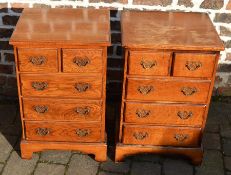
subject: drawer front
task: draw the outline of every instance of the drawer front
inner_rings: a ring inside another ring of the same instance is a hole
[[[102,50],[92,49],[63,49],[63,71],[66,72],[80,72],[78,73],[85,72],[96,72],[101,73],[102,71],[103,64],[102,63]]]
[[[151,101],[151,100],[162,101],[166,101],[187,102],[198,102],[205,103],[207,100],[210,85],[210,81],[192,81],[194,80],[188,81],[182,81],[162,79],[133,79],[129,78],[127,84],[127,96],[126,94],[127,99],[134,100],[147,100]]]
[[[94,121],[100,121],[101,119],[101,105],[102,105],[101,101],[95,101],[67,99],[60,99],[28,98],[23,98],[24,116],[25,120],[68,120],[81,122]]]
[[[183,53],[176,53],[175,56],[173,72],[173,76],[186,77],[208,77],[208,78],[212,77],[214,69],[214,67],[216,59],[215,60],[216,55],[214,54],[203,54]]]
[[[144,126],[132,126],[127,125],[124,127],[123,134],[123,143],[126,144],[132,144],[147,145],[168,146],[178,146],[191,147],[195,147],[199,146],[200,138],[200,129],[191,128],[177,127],[179,128],[173,127],[162,127],[152,126],[148,127]]]
[[[31,122],[27,121],[26,123],[25,121],[26,138],[27,140],[46,141],[61,141],[82,142],[100,142],[101,140],[100,135],[101,137],[101,125],[99,124],[82,124],[66,122],[56,122],[58,123],[50,122]]]
[[[124,113],[125,122],[130,123],[149,124],[174,125],[196,126],[200,127],[202,125],[204,112],[206,107],[204,106],[206,105],[197,105],[175,104],[162,104],[156,103],[158,104],[152,103],[137,103],[127,102],[125,106],[125,115]]]
[[[130,53],[128,67],[128,73],[132,75],[169,75],[170,64],[171,60],[171,53],[169,52],[151,52],[133,51],[131,52]]]
[[[57,49],[18,49],[18,59],[19,71],[22,72],[42,72],[40,73],[49,72],[58,72]]]
[[[20,76],[21,80],[21,84],[22,94],[24,96],[36,96],[43,97],[52,96],[63,97],[84,98],[92,99],[97,98],[101,98],[102,90],[102,78],[98,77],[86,77],[74,75],[56,75],[58,76],[52,75],[49,76],[24,74]]]

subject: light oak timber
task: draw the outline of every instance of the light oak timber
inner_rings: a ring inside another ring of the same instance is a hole
[[[194,164],[200,164],[203,156],[203,149],[201,142],[207,118],[215,77],[219,56],[219,51],[224,50],[224,46],[212,24],[207,14],[202,13],[168,12],[148,11],[144,12],[134,11],[123,11],[121,17],[122,44],[125,49],[125,55],[123,91],[121,102],[121,114],[117,125],[115,161],[122,161],[126,156],[145,153],[170,154],[179,154],[189,157]],[[163,57],[164,53],[169,57]]]
[[[127,145],[118,143],[116,146],[115,153],[115,161],[118,162],[123,161],[125,157],[132,156],[139,154],[150,153],[150,154],[154,154],[173,155],[180,155],[190,159],[193,164],[197,165],[201,164],[203,156],[203,151],[201,147],[195,148],[175,147],[170,147],[172,146],[166,147],[161,146],[145,145],[147,146],[141,145]]]
[[[148,124],[165,125],[169,125],[188,126],[201,127],[203,122],[204,118],[203,118],[206,107],[205,105],[178,104],[172,103],[174,104],[164,103],[148,103],[130,102],[126,102],[125,105],[124,112],[125,110],[124,117],[124,122],[127,123]]]
[[[95,160],[101,162],[103,162],[107,160],[107,147],[106,143],[78,143],[78,144],[71,142],[45,142],[31,141],[21,140],[20,149],[21,147],[21,157],[24,159],[31,159],[34,152],[39,152],[49,150],[67,150],[80,151],[86,154],[91,154],[95,155]]]
[[[74,150],[81,151],[88,154],[94,154],[97,161],[106,161],[106,157],[107,147],[106,143],[105,122],[106,79],[107,55],[107,48],[110,44],[110,14],[108,10],[81,9],[24,9],[10,40],[10,43],[14,45],[18,91],[22,124],[22,130],[21,151],[22,158],[30,159],[33,153],[45,150]]]

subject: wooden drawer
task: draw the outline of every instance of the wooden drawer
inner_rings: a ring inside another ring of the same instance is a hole
[[[26,139],[28,140],[49,141],[61,141],[82,142],[100,142],[101,140],[101,126],[99,123],[89,124],[80,123],[68,122],[55,122],[57,123],[51,122],[40,122],[26,121],[25,123]]]
[[[201,127],[203,121],[203,117],[206,106],[204,105],[198,105],[176,104],[171,104],[149,103],[141,103],[127,102],[125,106],[125,112],[124,114],[125,122],[130,123],[151,124],[172,125],[177,125],[194,126]]]
[[[173,70],[173,76],[188,77],[208,77],[208,78],[212,77],[214,69],[216,55],[214,54],[203,54],[185,53],[175,53],[174,65]]]
[[[100,72],[101,74],[103,65],[102,62],[102,50],[98,49],[63,49],[63,71],[66,72]]]
[[[169,75],[169,71],[171,62],[171,53],[169,52],[151,52],[135,51],[131,51],[129,56],[128,65],[128,73],[132,75]]]
[[[43,73],[48,72],[58,72],[57,50],[58,49],[39,49],[35,48],[37,49],[18,49],[18,67],[20,72],[39,72]]]
[[[126,125],[124,128],[123,133],[123,143],[126,144],[137,144],[142,145],[173,146],[196,147],[200,145],[200,139],[201,131],[200,129],[181,127],[168,127],[148,126],[150,127],[144,126],[138,126]]]
[[[20,79],[21,77],[21,83],[22,95],[25,96],[37,96],[41,97],[54,96],[59,97],[86,98],[88,99],[101,98],[102,90],[102,78],[98,77],[87,77],[75,75],[45,75],[47,76],[39,75],[21,74]]]
[[[102,102],[100,101],[81,100],[71,99],[58,99],[36,98],[23,98],[24,116],[25,120],[68,120],[81,122],[100,121],[101,119],[101,114]]]
[[[154,101],[152,100],[159,101],[166,101],[187,102],[197,102],[206,103],[209,91],[210,83],[210,81],[206,81],[186,80],[162,79],[144,79],[132,78],[128,78],[127,87],[127,93],[126,98],[130,100],[145,100]]]

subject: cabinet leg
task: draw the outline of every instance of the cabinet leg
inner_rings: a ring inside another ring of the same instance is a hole
[[[95,160],[99,162],[105,162],[107,159],[107,149],[105,148],[106,149],[101,149],[97,152],[95,154]]]
[[[124,152],[122,151],[118,148],[116,148],[115,153],[115,162],[119,162],[124,160],[125,156]]]
[[[21,152],[21,158],[24,159],[31,159],[33,154],[33,151],[29,148],[28,147],[26,144],[22,143],[20,144]]]
[[[196,165],[200,165],[202,163],[203,155],[202,153],[200,154],[191,155],[191,160],[192,164]],[[190,156],[189,155],[189,157],[190,157]]]

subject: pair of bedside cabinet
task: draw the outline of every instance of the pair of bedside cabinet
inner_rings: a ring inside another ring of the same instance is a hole
[[[121,105],[121,115],[116,123],[117,129],[115,152],[115,161],[121,161],[126,156],[143,153],[178,154],[189,156],[196,165],[202,161],[202,149],[201,140],[205,125],[219,57],[219,53],[224,47],[217,34],[207,14],[174,12],[153,12],[123,11],[121,17],[122,44],[125,49],[125,56],[123,90]],[[77,150],[89,154],[94,154],[97,161],[106,161],[107,149],[105,127],[105,113],[107,48],[110,44],[110,16],[108,10],[83,9],[25,9],[22,14],[10,41],[14,46],[22,126],[23,130],[21,144],[21,152],[22,158],[31,158],[33,152],[52,149],[57,150]]]

